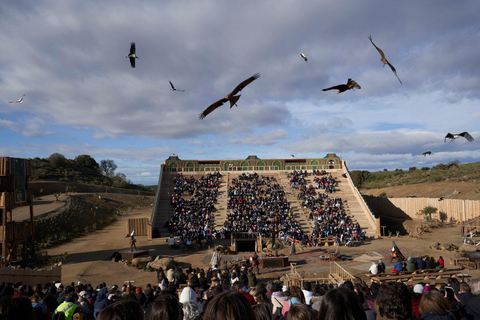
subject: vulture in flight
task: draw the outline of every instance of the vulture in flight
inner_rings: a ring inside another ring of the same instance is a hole
[[[454,140],[459,138],[462,137],[466,138],[469,142],[475,141],[474,140],[474,138],[467,132],[461,132],[463,133],[455,134],[449,133],[445,136],[444,141],[445,143],[446,141],[446,139],[451,139],[450,143]]]
[[[135,68],[135,59],[139,59],[139,58],[136,54],[136,49],[135,42],[132,42],[131,44],[130,53],[125,57],[130,59],[130,63],[132,68]]]
[[[375,48],[377,49],[381,56],[381,60],[380,60],[383,64],[384,67],[386,63],[387,64],[388,64],[392,71],[395,75],[401,84],[403,84],[398,76],[396,72],[396,70],[388,61],[385,56],[383,51],[375,45],[373,41],[371,36],[368,37]]]
[[[228,94],[223,98],[217,101],[211,105],[201,113],[199,115],[199,119],[203,119],[209,114],[217,108],[221,106],[228,101],[230,102],[230,109],[234,106],[239,99],[241,95],[235,95],[244,89],[248,84],[249,84],[260,77],[260,73],[256,73],[251,77],[245,80],[236,86],[234,90]]]
[[[186,90],[181,90],[174,87],[173,83],[170,81],[169,82],[171,86],[171,90],[174,91],[178,91],[183,92]]]
[[[335,86],[328,88],[322,89],[322,91],[326,91],[334,89],[336,89],[338,90],[337,94],[338,94],[351,89],[361,89],[360,85],[359,85],[353,80],[349,78],[347,82],[347,84],[343,84]]]
[[[23,103],[23,100],[25,95],[26,94],[22,95],[23,96],[18,99],[19,100],[13,101],[9,101],[9,103]]]
[[[424,156],[429,155],[431,155],[431,151],[427,151],[421,154]]]
[[[300,55],[298,55],[306,61],[308,61],[307,57],[308,56],[303,53],[300,53]]]

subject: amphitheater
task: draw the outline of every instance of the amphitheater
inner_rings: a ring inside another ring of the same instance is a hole
[[[380,235],[380,219],[375,218],[352,181],[345,163],[335,154],[327,154],[324,158],[290,159],[260,159],[254,155],[249,156],[243,160],[182,160],[175,156],[169,157],[161,167],[158,188],[150,222],[151,235],[169,232],[164,227],[165,223],[173,214],[170,198],[173,191],[173,178],[180,173],[198,178],[210,172],[219,172],[223,175],[219,188],[218,204],[216,204],[215,221],[214,227],[218,230],[222,228],[227,216],[227,203],[228,199],[227,192],[231,180],[246,172],[259,174],[272,177],[279,183],[287,195],[287,200],[291,205],[292,211],[296,220],[307,234],[312,234],[312,225],[308,220],[308,213],[303,210],[297,197],[298,191],[291,190],[288,176],[293,170],[312,172],[312,170],[324,170],[339,182],[334,196],[342,199],[346,213],[366,231],[367,236]],[[307,180],[307,184],[313,184],[313,177],[311,174]]]

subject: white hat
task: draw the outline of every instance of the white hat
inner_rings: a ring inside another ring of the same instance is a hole
[[[87,291],[81,291],[79,294],[80,297],[88,297],[88,295]]]
[[[413,289],[414,293],[421,294],[423,294],[423,290],[424,288],[422,284],[416,284]]]
[[[58,283],[55,283],[56,288],[58,289],[62,284],[61,282],[56,282]]]

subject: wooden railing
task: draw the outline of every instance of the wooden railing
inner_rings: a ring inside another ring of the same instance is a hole
[[[353,280],[354,278],[354,276],[347,271],[337,263],[335,262],[331,262],[330,265],[330,274],[334,274],[343,279],[344,281],[349,280]]]
[[[33,286],[39,283],[50,283],[54,281],[61,281],[62,270],[62,266],[58,265],[50,268],[40,269],[30,269],[8,268],[0,268],[0,279],[7,283],[16,283],[21,282],[22,284],[29,285]]]

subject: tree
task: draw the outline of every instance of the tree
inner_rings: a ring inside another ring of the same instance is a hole
[[[113,177],[114,173],[114,172],[117,168],[117,166],[114,162],[114,160],[108,159],[104,159],[106,160],[102,160],[100,164],[100,169],[104,172],[105,176],[109,177]]]
[[[438,209],[435,207],[429,206],[427,206],[418,212],[418,215],[423,215],[425,216],[427,221],[430,220],[431,220],[432,216],[431,215],[437,212]]]
[[[59,153],[52,153],[48,159],[51,164],[55,166],[57,166],[65,164],[66,160],[65,156]]]
[[[83,154],[85,155],[80,155],[75,158],[75,162],[80,166],[93,169],[99,168],[99,164],[96,162],[94,158],[93,158],[89,155]]]
[[[119,172],[112,178],[113,182],[112,185],[115,187],[122,188],[126,188],[131,183],[129,182],[131,181],[127,180],[126,175],[120,172]]]

